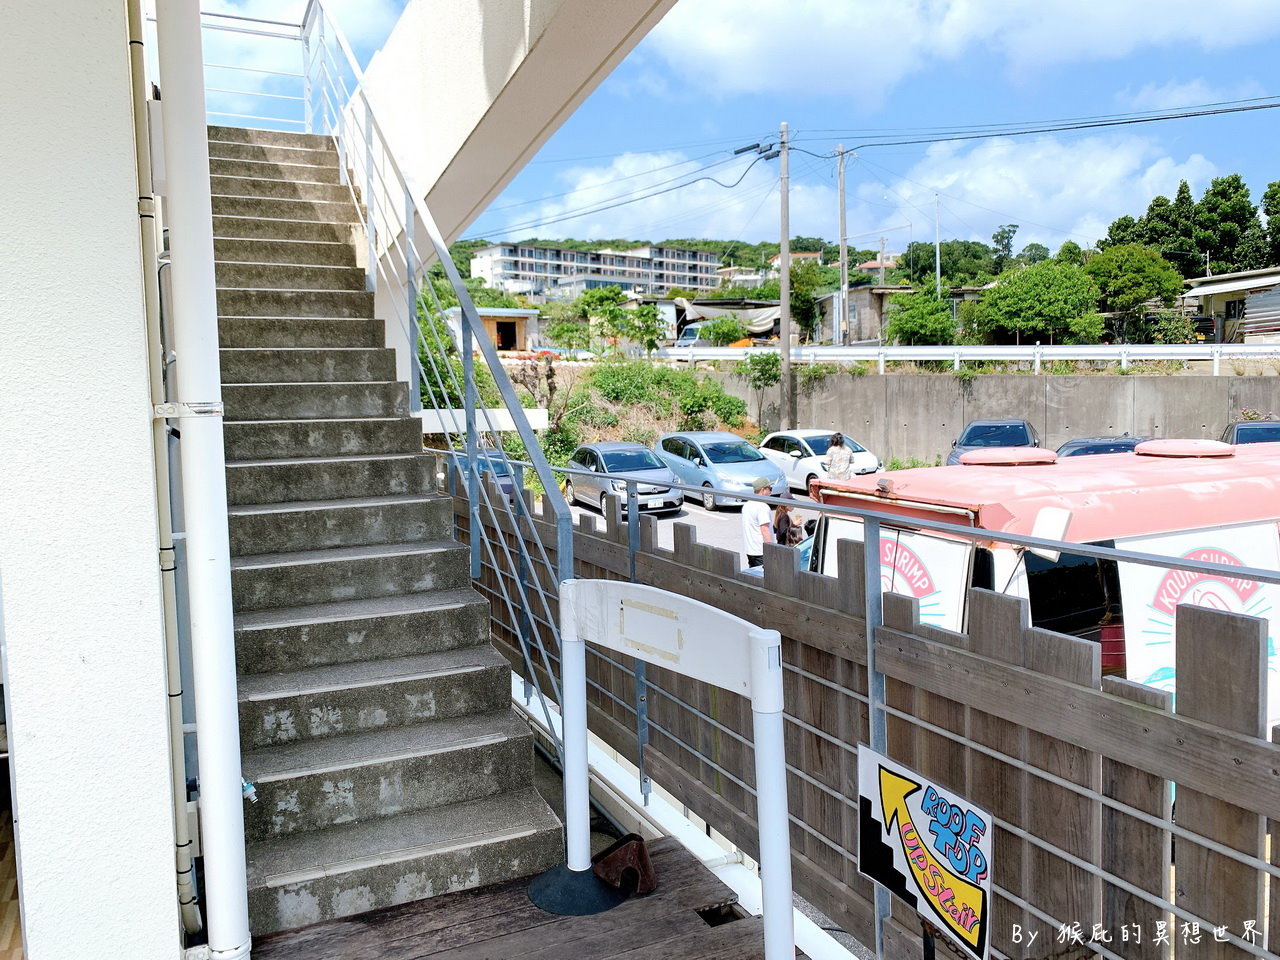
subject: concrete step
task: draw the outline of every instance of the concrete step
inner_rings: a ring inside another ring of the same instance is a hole
[[[466,547],[452,541],[430,541],[407,544],[390,544],[332,548],[234,558],[232,562],[233,605],[238,612],[423,592],[439,589],[459,589],[470,582]]]
[[[212,156],[211,148],[210,167],[211,176],[241,177],[335,184],[340,182],[339,169],[335,153],[331,161],[320,164],[303,162],[273,161],[254,159],[238,159]],[[308,154],[316,154],[316,159],[329,156],[329,152],[302,151],[302,156],[294,159],[309,160]]]
[[[532,774],[532,736],[527,726],[513,718],[508,699],[500,709],[460,718],[450,718],[252,750],[243,755],[243,773],[258,790],[258,803],[246,811],[246,835],[251,841],[321,830],[332,826],[451,805],[518,790],[528,785]]]
[[[452,535],[452,502],[447,498],[434,495],[401,494],[391,496],[234,506],[229,508],[229,528],[232,556],[242,556],[334,547],[444,539]]]
[[[228,501],[231,506],[279,503],[293,501],[342,499],[367,496],[422,495],[435,491],[432,458],[420,453],[402,453],[392,455],[370,456],[304,457],[277,459],[245,459],[227,464]]]
[[[333,146],[315,149],[241,143],[210,140],[209,145],[210,160],[247,161],[309,167],[324,167],[337,171],[339,167],[339,155]]]
[[[403,416],[408,414],[407,384],[392,381],[376,382],[341,382],[227,384],[222,388],[226,421],[354,418]]]
[[[532,789],[488,798],[249,844],[247,849],[251,927],[255,936],[539,873],[562,859],[562,830],[553,813]]]
[[[386,418],[238,421],[224,423],[224,447],[227,461],[334,457],[353,455],[419,453],[422,448],[421,424],[415,417]]]
[[[276,200],[281,199],[331,202],[335,203],[350,202],[352,198],[350,187],[344,185],[304,180],[288,180],[277,178],[259,178],[239,176],[211,175],[211,194],[221,196],[230,196]]]
[[[374,293],[363,290],[315,290],[234,288],[220,287],[217,291],[217,302],[219,317],[290,317],[369,318],[373,317]]]
[[[220,352],[221,376],[223,384],[342,381],[391,381],[396,377],[394,350],[387,348],[279,348],[275,349],[223,348]]]
[[[214,217],[235,216],[332,224],[360,223],[363,219],[350,199],[330,201],[277,198],[265,198],[215,194],[211,198]]]
[[[384,346],[385,327],[383,321],[357,318],[238,317],[228,317],[219,319],[220,345],[225,348],[258,349],[289,348],[380,348]]]
[[[324,266],[357,267],[354,247],[350,244],[331,241],[282,240],[260,240],[240,238],[215,239],[215,260],[220,263],[294,264]]]
[[[306,742],[510,709],[510,665],[489,643],[458,649],[396,659],[346,663],[277,673],[244,675],[239,678],[239,706],[242,749],[247,752],[264,747]]]
[[[296,669],[459,649],[489,642],[489,604],[468,586],[457,590],[362,599],[241,613],[235,619],[236,654],[238,669],[241,674]]]
[[[281,264],[219,261],[214,263],[217,287],[234,288],[364,291],[366,277],[364,269],[351,266]]]
[[[332,149],[334,145],[334,138],[328,135],[269,130],[210,124],[207,129],[210,142],[220,142],[291,147],[299,149]]]
[[[213,218],[215,242],[219,239],[256,239],[321,242],[338,242],[346,244],[363,243],[363,227],[356,223],[336,223],[261,216],[250,213],[238,215],[217,215]]]

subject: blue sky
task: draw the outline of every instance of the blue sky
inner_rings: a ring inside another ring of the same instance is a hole
[[[562,220],[567,213],[658,188],[705,165],[719,180],[736,180],[751,158],[730,159],[732,147],[775,136],[779,121],[789,121],[797,145],[819,154],[887,130],[1046,120],[1186,107],[1211,102],[1280,95],[1273,49],[1280,40],[1280,2],[1269,0],[1119,0],[892,0],[682,0],[585,103],[464,235],[492,238],[575,237],[774,239],[778,231],[777,162],[759,163],[731,190],[706,182],[596,214]],[[1080,132],[935,145],[863,148],[848,163],[848,228],[855,244],[873,248],[882,234],[892,249],[933,237],[934,192],[940,193],[941,236],[986,240],[1001,222],[1021,224],[1015,243],[1093,242],[1122,213],[1140,214],[1154,193],[1172,193],[1185,177],[1198,195],[1213,176],[1239,171],[1259,198],[1268,180],[1280,179],[1279,110]],[[796,154],[792,164],[792,233],[836,238],[835,162]],[[357,46],[374,47],[396,13],[397,0],[339,0],[339,18],[349,33],[359,17]]]

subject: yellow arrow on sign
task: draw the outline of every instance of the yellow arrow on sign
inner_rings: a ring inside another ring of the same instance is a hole
[[[935,858],[913,822],[906,802],[908,797],[922,788],[921,784],[880,766],[880,789],[886,827],[892,832],[897,822],[896,834],[911,868],[915,883],[947,930],[976,951],[981,943],[985,917],[986,893],[982,888],[955,873]]]

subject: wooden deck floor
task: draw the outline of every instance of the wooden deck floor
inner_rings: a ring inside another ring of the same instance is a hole
[[[736,903],[736,895],[673,839],[662,839],[649,846],[659,886],[652,895],[633,899],[604,914],[586,917],[563,917],[544,912],[528,902],[526,880],[452,894],[255,939],[254,960],[544,960],[758,960],[763,957],[762,920],[750,916],[711,927],[698,912]]]

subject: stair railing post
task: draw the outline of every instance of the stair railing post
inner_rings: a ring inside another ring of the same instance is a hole
[[[875,657],[876,629],[883,624],[883,601],[880,569],[881,561],[881,529],[879,520],[868,517],[864,521],[864,556],[866,666],[869,728],[868,737],[871,749],[881,754],[886,754],[887,741],[885,709],[886,687],[885,675],[876,668]],[[875,884],[874,915],[875,946],[877,959],[885,957],[884,926],[890,911],[890,893],[882,884]]]
[[[470,325],[463,321],[461,325],[460,345],[462,354],[464,423],[467,471],[466,475],[470,532],[469,540],[470,554],[470,575],[472,579],[480,578],[482,557],[481,546],[483,534],[480,517],[480,470],[476,429],[476,408],[474,358]]]
[[[643,805],[649,806],[652,784],[646,772],[645,748],[649,740],[649,715],[647,693],[647,662],[637,658],[634,662],[635,699],[637,752],[636,756],[637,774],[639,780]],[[637,582],[637,554],[640,546],[639,523],[638,485],[635,480],[627,479],[626,484],[627,506],[628,558],[629,578],[632,583]]]
[[[367,99],[362,97],[363,114],[364,162],[364,190],[361,198],[365,207],[365,223],[367,247],[366,291],[376,291],[377,257],[376,230],[372,197],[374,187],[373,170],[373,140],[371,107]]]
[[[178,0],[160,0],[157,11],[159,71],[164,94],[163,131],[167,172],[166,217],[170,235],[172,315],[177,376],[170,412],[181,428],[181,468],[188,567],[188,605],[196,712],[200,808],[209,944],[212,957],[224,960],[248,958],[250,946],[237,688],[225,470],[217,301],[200,17],[198,5]]]
[[[418,294],[416,279],[417,268],[420,262],[413,239],[416,221],[416,210],[412,194],[406,186],[404,197],[405,265],[408,327],[406,331],[407,341],[406,348],[410,357],[409,372],[410,412],[417,412],[423,410],[422,403],[419,364],[413,361],[418,345],[418,333],[417,326],[419,321]]]

